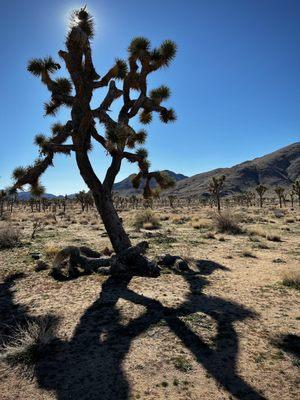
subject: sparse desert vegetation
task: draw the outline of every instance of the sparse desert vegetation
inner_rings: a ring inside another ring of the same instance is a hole
[[[226,399],[237,398],[296,399],[298,395],[299,357],[290,349],[288,337],[299,347],[299,277],[300,249],[299,245],[300,221],[299,209],[284,209],[284,218],[274,218],[274,206],[264,207],[263,211],[257,206],[225,206],[219,219],[209,205],[203,206],[178,199],[175,206],[165,205],[163,200],[155,200],[152,209],[144,209],[142,200],[133,207],[132,202],[124,201],[118,205],[121,218],[134,244],[145,240],[149,242],[148,258],[155,259],[159,253],[177,255],[188,263],[188,270],[162,266],[161,276],[157,278],[131,277],[120,282],[99,273],[84,274],[64,282],[55,280],[50,274],[52,263],[59,251],[67,246],[89,246],[100,252],[112,250],[103,225],[99,219],[93,205],[83,211],[80,202],[75,199],[68,200],[63,213],[63,205],[56,202],[54,212],[49,212],[54,203],[45,211],[31,210],[30,204],[15,203],[12,214],[4,207],[5,220],[0,223],[2,228],[19,229],[21,233],[19,246],[0,250],[1,294],[0,298],[2,347],[1,366],[3,372],[0,379],[3,399],[17,397],[22,393],[22,399],[52,399],[52,392],[60,399],[72,393],[73,399],[83,399],[86,393],[93,399],[101,391],[103,399],[119,398],[172,399],[199,399],[199,393],[206,398]],[[31,240],[33,222],[38,218],[44,221],[47,214],[46,223]],[[55,329],[46,330],[49,313],[56,316]],[[282,346],[277,337],[285,338]],[[290,230],[284,230],[287,219]],[[149,230],[147,223],[156,227]],[[217,222],[221,219],[221,231]]]
[[[53,17],[66,12],[71,2],[3,2],[1,30],[3,46],[1,111],[3,139],[0,148],[0,400],[299,400],[300,336],[300,142],[292,143],[299,128],[298,90],[299,58],[295,49],[299,22],[297,6],[277,4],[272,9],[263,2],[142,2],[92,2],[98,24],[87,5],[73,11],[59,48],[58,38],[65,15],[55,21]],[[27,71],[39,81],[40,87],[26,78],[21,66],[28,54]],[[286,146],[263,156],[262,152],[286,140]],[[28,146],[33,137],[37,159]],[[177,46],[172,37],[179,43],[180,56],[176,67]],[[100,31],[102,37],[95,47],[95,34]],[[138,35],[142,28],[152,39]],[[248,154],[253,158],[241,163]]]

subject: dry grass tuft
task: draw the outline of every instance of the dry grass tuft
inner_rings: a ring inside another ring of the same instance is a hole
[[[0,229],[0,249],[5,249],[12,248],[20,244],[20,230],[10,225],[8,225],[1,228]]]
[[[243,233],[243,231],[238,222],[238,220],[237,216],[228,212],[223,212],[225,213],[215,213],[213,216],[213,221],[218,231],[218,232],[223,233],[235,234],[239,234]]]
[[[276,234],[270,233],[266,235],[267,240],[275,242],[280,242],[282,241],[280,236]]]
[[[28,322],[23,326],[18,326],[14,331],[11,339],[8,343],[4,343],[1,348],[1,353],[0,360],[6,362],[12,366],[22,366],[26,368],[24,372],[28,373],[39,359],[43,356],[48,346],[55,337],[57,323],[51,317],[35,322]]]
[[[139,212],[135,215],[133,220],[132,225],[135,229],[140,230],[141,228],[148,229],[157,229],[161,226],[159,220],[155,214],[152,210],[147,209]]]
[[[285,271],[282,276],[282,284],[288,287],[293,288],[297,290],[300,290],[300,270],[288,270],[290,271]]]
[[[50,244],[45,247],[45,255],[47,259],[54,259],[57,254],[57,253],[62,249],[57,246],[53,244]]]

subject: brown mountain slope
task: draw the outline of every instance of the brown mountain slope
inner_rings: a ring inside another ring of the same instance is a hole
[[[178,182],[175,187],[165,194],[174,194],[178,196],[183,197],[194,195],[204,195],[208,194],[208,186],[209,182],[213,176],[225,175],[226,179],[223,194],[228,195],[248,190],[252,190],[259,184],[263,184],[268,187],[273,188],[279,185],[287,187],[291,186],[292,182],[300,177],[300,142],[287,146],[267,155],[247,161],[229,168],[221,168],[198,174]]]

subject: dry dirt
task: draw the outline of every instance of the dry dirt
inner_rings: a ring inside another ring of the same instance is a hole
[[[161,220],[161,229],[135,231],[130,224],[137,210],[120,212],[134,244],[145,239],[150,243],[149,258],[165,253],[181,256],[188,260],[194,272],[177,274],[165,270],[158,279],[137,277],[121,282],[96,274],[85,276],[66,282],[57,282],[45,271],[35,272],[31,253],[38,252],[48,263],[59,249],[69,244],[84,245],[101,250],[110,244],[103,227],[93,210],[82,214],[79,209],[67,209],[66,214],[56,215],[56,222],[50,213],[40,215],[45,224],[30,241],[34,216],[28,211],[14,211],[10,221],[0,223],[18,226],[22,231],[22,246],[7,250],[0,250],[0,295],[1,329],[24,320],[33,320],[51,315],[58,319],[58,337],[36,365],[32,379],[22,375],[22,370],[1,363],[0,378],[0,400],[33,399],[85,400],[167,399],[198,400],[253,399],[286,400],[299,398],[299,362],[300,291],[282,285],[282,276],[287,270],[300,268],[300,209],[279,211],[275,209],[237,208],[233,211],[239,215],[245,233],[237,235],[218,233],[212,224],[210,208],[171,209],[166,207],[155,211]],[[269,240],[265,237],[267,233],[281,237],[279,242]]]

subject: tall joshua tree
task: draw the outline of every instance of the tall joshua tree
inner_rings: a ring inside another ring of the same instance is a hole
[[[220,195],[222,190],[224,186],[225,178],[226,178],[225,175],[223,175],[219,177],[213,177],[211,181],[210,180],[209,189],[210,193],[213,195],[216,201],[218,210],[220,213],[221,208],[220,199]]]
[[[171,182],[158,172],[150,172],[147,149],[135,147],[145,142],[147,135],[146,130],[135,131],[131,125],[131,120],[137,116],[142,124],[150,124],[154,113],[157,113],[164,124],[175,120],[174,109],[165,107],[161,104],[170,97],[169,87],[161,86],[148,92],[148,79],[150,74],[169,65],[176,55],[176,44],[167,39],[157,48],[151,48],[149,40],[142,37],[133,38],[129,46],[127,60],[116,59],[111,69],[101,77],[97,74],[93,61],[91,43],[94,33],[92,17],[85,7],[74,12],[71,21],[71,25],[66,38],[66,49],[58,52],[69,74],[69,78],[53,78],[53,74],[62,67],[51,57],[33,59],[28,62],[28,71],[39,78],[50,92],[51,100],[44,105],[45,115],[54,115],[62,105],[70,108],[70,119],[64,124],[54,123],[51,136],[37,135],[34,142],[39,146],[40,157],[33,165],[26,168],[17,168],[12,175],[15,179],[14,188],[20,188],[27,183],[35,190],[39,185],[39,178],[53,162],[56,153],[74,154],[81,176],[91,192],[115,252],[119,254],[130,248],[131,242],[123,227],[112,201],[112,187],[124,159],[139,166],[139,172],[134,179],[134,186],[138,187],[141,181],[145,182],[144,195],[148,198],[151,194],[149,182],[153,177],[162,188],[168,187]],[[111,157],[111,162],[103,181],[99,179],[90,162],[89,153],[92,148],[92,139],[103,148],[107,155]],[[116,119],[111,118],[110,110],[116,99],[121,99],[121,106]],[[91,104],[100,90],[106,88],[106,93],[99,102],[98,107],[92,108]],[[103,128],[104,134],[100,133],[96,121]],[[120,81],[121,88],[117,88],[116,81]]]
[[[263,185],[258,185],[255,189],[259,197],[260,202],[260,206],[262,209],[263,205],[264,195],[267,190],[267,189],[268,188]]]
[[[293,185],[293,190],[297,196],[298,197],[299,207],[300,205],[300,180],[296,180],[294,184]]]
[[[284,195],[285,197],[284,191],[286,190],[282,187],[279,186],[275,188],[275,192],[277,195],[279,200],[280,208],[282,208],[282,202],[285,198]]]

